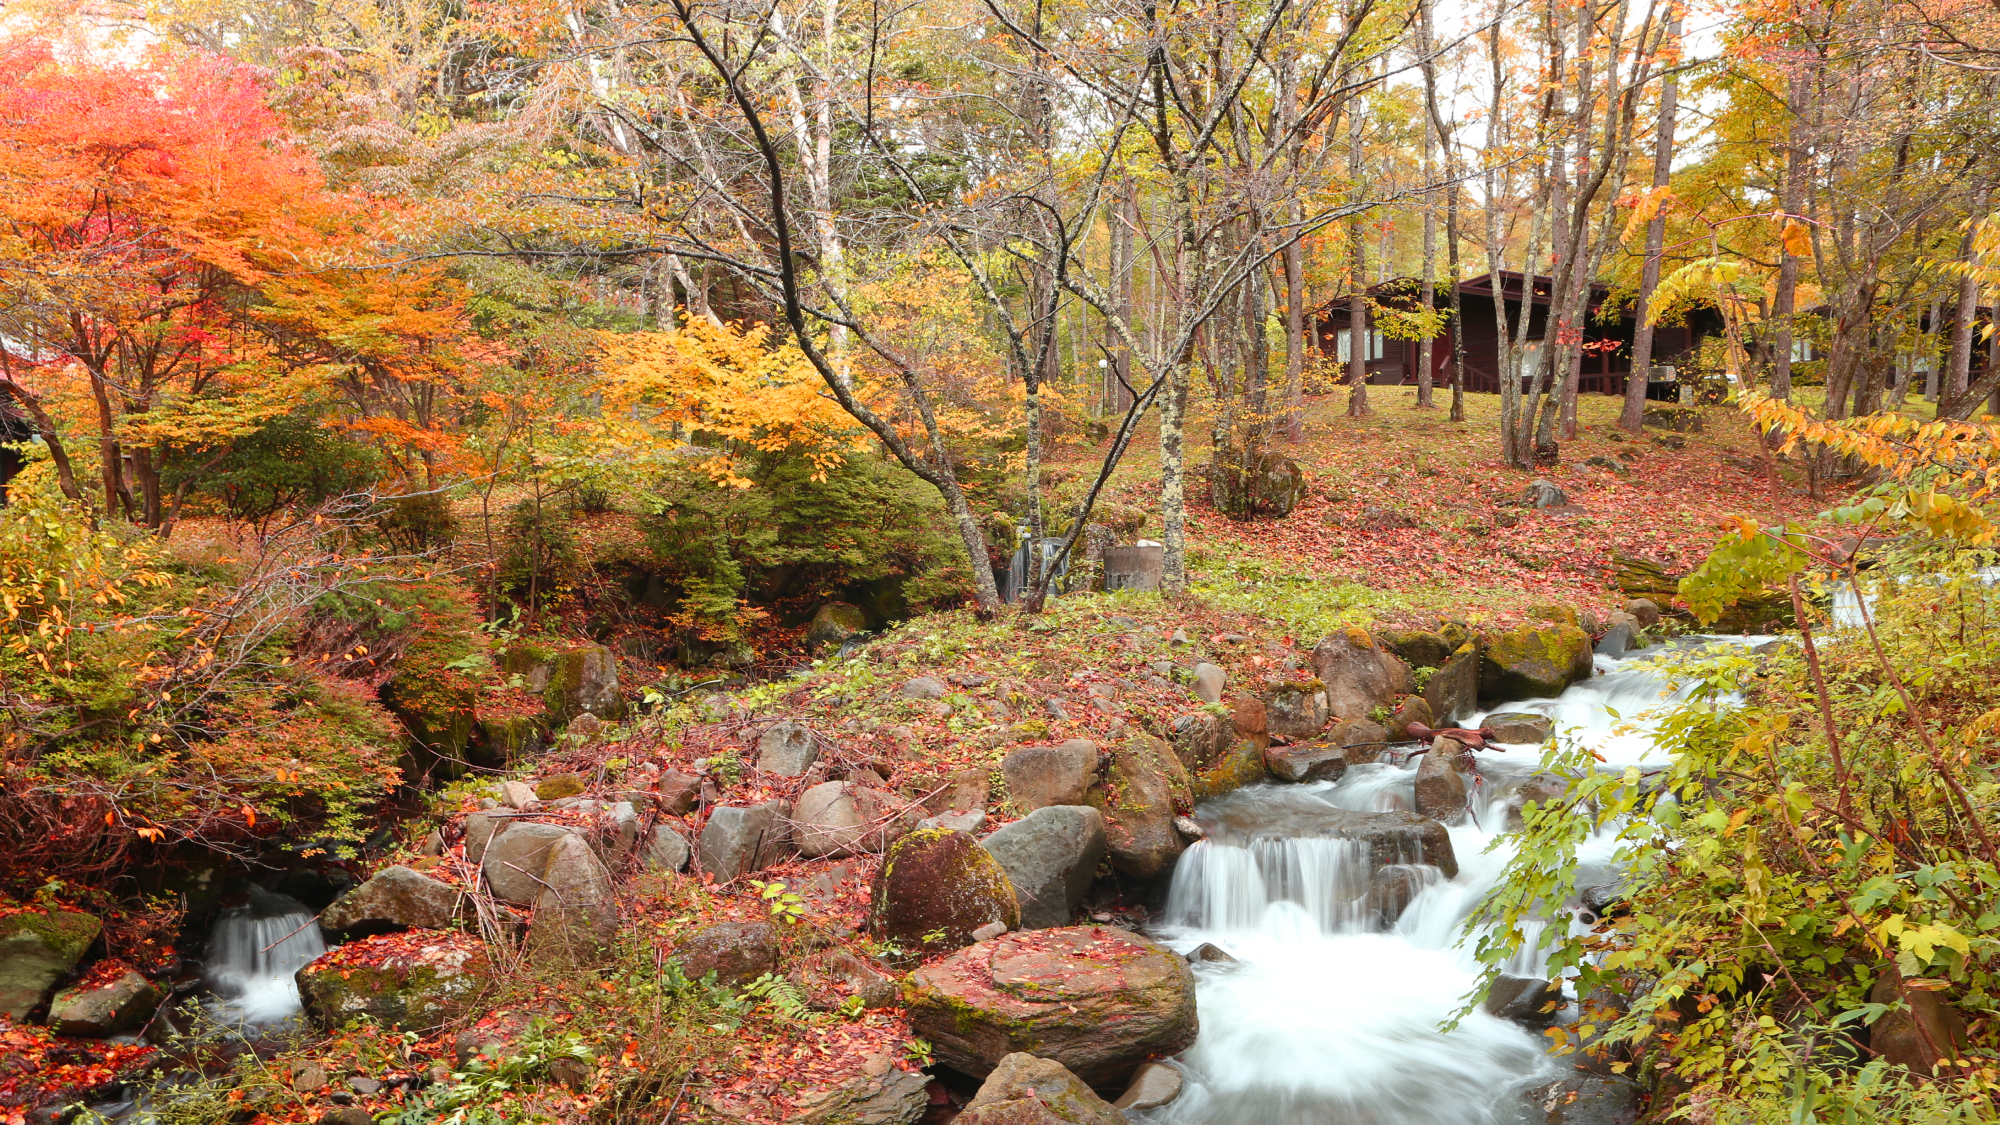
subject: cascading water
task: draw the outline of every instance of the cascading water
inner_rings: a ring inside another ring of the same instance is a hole
[[[216,923],[209,945],[205,974],[214,997],[208,1006],[212,1016],[225,1023],[242,1026],[279,1024],[297,1016],[302,1008],[294,973],[327,950],[313,913],[296,900],[251,886],[249,903],[225,911]]]
[[[1144,1116],[1160,1125],[1499,1125],[1520,1120],[1515,1092],[1553,1076],[1543,1038],[1475,1009],[1448,1034],[1439,1030],[1475,985],[1480,972],[1462,932],[1465,919],[1502,873],[1512,851],[1504,832],[1509,802],[1539,762],[1535,751],[1495,748],[1477,753],[1481,780],[1463,822],[1448,829],[1458,873],[1450,879],[1424,855],[1374,855],[1368,842],[1324,835],[1330,809],[1394,813],[1414,809],[1414,763],[1352,765],[1339,781],[1298,786],[1255,786],[1206,803],[1195,814],[1211,836],[1190,848],[1177,867],[1158,937],[1184,952],[1210,942],[1237,958],[1236,963],[1196,963],[1201,1036],[1178,1061],[1188,1081],[1179,1099]],[[1637,654],[1627,661],[1598,658],[1599,676],[1571,687],[1559,699],[1528,701],[1504,709],[1549,714],[1559,730],[1597,749],[1612,767],[1647,764],[1656,757],[1644,712],[1679,694]],[[1530,977],[1547,971],[1534,951],[1524,951],[1507,970]]]

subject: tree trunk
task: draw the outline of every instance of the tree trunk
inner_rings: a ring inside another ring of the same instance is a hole
[[[1965,274],[1960,278],[1950,343],[1950,355],[1945,392],[1955,400],[1965,396],[1968,387],[1974,332],[1974,323],[1977,313],[1978,281],[1972,270],[1977,258],[1974,242],[1974,226],[1986,207],[1987,192],[1983,188],[1977,194],[1972,216],[1969,220],[1961,245],[1961,260],[1967,268]],[[1937,327],[1934,318],[1933,332]]]
[[[1365,233],[1361,217],[1358,212],[1348,223],[1351,259],[1349,314],[1349,378],[1350,390],[1347,413],[1351,417],[1362,417],[1369,413],[1367,390],[1367,285]],[[1348,155],[1349,190],[1355,198],[1362,192],[1362,146],[1361,107],[1357,96],[1349,104]]]
[[[1796,298],[1800,259],[1784,248],[1781,241],[1779,274],[1776,288],[1774,314],[1777,321],[1771,391],[1773,397],[1789,401],[1792,389]],[[1801,198],[1805,174],[1805,123],[1801,109],[1806,89],[1804,75],[1796,73],[1789,79],[1786,109],[1791,114],[1781,190],[1781,205],[1789,221],[1795,221],[1801,216]]]
[[[1651,300],[1660,280],[1663,254],[1665,225],[1664,202],[1647,225],[1645,260],[1635,307],[1636,324],[1631,363],[1620,426],[1634,434],[1641,431],[1652,358],[1654,332]],[[1662,80],[1658,128],[1656,139],[1653,187],[1656,192],[1664,192],[1670,181],[1677,104],[1678,80],[1671,68]],[[1668,39],[1675,42],[1680,36],[1680,21],[1676,18],[1668,25]]]
[[[1436,305],[1436,250],[1437,222],[1434,190],[1425,194],[1422,235],[1422,260],[1419,289],[1423,308],[1426,313],[1434,312]],[[1433,334],[1426,333],[1418,343],[1417,404],[1419,410],[1433,409]],[[1423,67],[1427,104],[1434,96],[1434,73],[1430,60],[1430,21],[1428,0],[1419,0],[1419,50],[1425,59]],[[1422,174],[1427,185],[1434,183],[1435,127],[1430,114],[1426,111],[1422,135]]]

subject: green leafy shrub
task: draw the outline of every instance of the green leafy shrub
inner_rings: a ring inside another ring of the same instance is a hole
[[[540,607],[560,597],[575,582],[581,567],[577,541],[557,507],[530,500],[522,500],[508,510],[505,525],[506,540],[497,568],[502,594],[519,602]]]
[[[405,554],[426,554],[449,546],[455,539],[457,528],[456,521],[443,494],[434,491],[396,497],[388,501],[377,523],[379,531],[392,547]]]
[[[367,489],[381,474],[380,458],[374,450],[322,425],[311,412],[299,411],[273,418],[252,433],[234,439],[220,455],[207,448],[169,448],[162,474],[162,484],[176,493],[188,488],[194,504],[205,500],[239,519],[259,522],[286,508],[311,507],[328,499]]]

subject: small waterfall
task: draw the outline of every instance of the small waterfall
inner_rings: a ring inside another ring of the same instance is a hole
[[[1474,1009],[1447,1035],[1438,1026],[1458,1011],[1481,973],[1464,933],[1466,918],[1502,875],[1515,846],[1506,830],[1508,808],[1533,779],[1541,754],[1524,746],[1477,752],[1480,781],[1469,803],[1473,815],[1447,828],[1459,869],[1452,879],[1417,855],[1373,855],[1367,844],[1330,835],[1328,808],[1373,814],[1414,809],[1415,760],[1351,765],[1337,782],[1253,786],[1205,803],[1194,814],[1210,835],[1187,850],[1176,869],[1157,936],[1182,951],[1211,942],[1238,958],[1235,963],[1197,963],[1201,1033],[1195,1045],[1175,1062],[1188,1077],[1184,1094],[1166,1107],[1134,1117],[1158,1125],[1506,1125],[1517,1120],[1514,1093],[1550,1077],[1545,1039]],[[1659,762],[1650,712],[1682,694],[1644,659],[1598,659],[1599,676],[1570,687],[1559,699],[1529,700],[1500,709],[1546,713],[1564,733],[1599,751],[1611,769]],[[1613,839],[1587,841],[1580,856],[1592,879],[1609,878]],[[1524,947],[1505,969],[1538,977],[1548,970],[1540,951]],[[1546,925],[1569,925],[1564,904],[1551,904],[1551,921],[1527,923],[1531,938]]]
[[[327,951],[314,913],[296,900],[251,887],[251,902],[225,911],[217,921],[210,940],[205,972],[214,995],[210,1013],[224,1022],[240,1025],[275,1024],[297,1016],[302,1006],[295,979],[295,972]]]

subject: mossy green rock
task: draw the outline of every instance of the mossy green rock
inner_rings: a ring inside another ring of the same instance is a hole
[[[535,794],[538,800],[553,801],[582,794],[586,788],[583,778],[576,773],[566,773],[551,776],[542,780],[536,785]]]
[[[96,917],[78,912],[27,910],[0,918],[0,1013],[18,1022],[52,994],[56,981],[75,968],[101,931],[102,923]]]
[[[346,943],[297,971],[296,979],[306,1013],[323,1028],[336,1028],[364,1015],[384,1026],[415,1030],[432,1029],[465,1012],[491,974],[481,941],[471,935],[440,932],[434,940],[412,945],[407,935],[390,935]]]
[[[481,765],[496,769],[514,768],[546,746],[548,733],[545,718],[535,715],[516,715],[504,717],[480,716],[479,723],[483,746],[475,759]]]
[[[1236,790],[1245,786],[1270,780],[1262,748],[1250,740],[1238,740],[1210,767],[1190,776],[1190,799],[1195,804]]]
[[[1127,1117],[1101,1098],[1059,1062],[1019,1052],[1002,1059],[966,1108],[955,1120],[960,1125],[1125,1125]]]
[[[932,1044],[938,1060],[964,1073],[984,1077],[1012,1053],[1024,1052],[1061,1063],[1085,1083],[1100,1089],[1120,1089],[1141,1063],[1153,1057],[1178,1053],[1192,1044],[1198,1031],[1194,978],[1184,958],[1141,936],[1110,927],[1086,926],[1027,931],[980,943],[918,969],[909,979],[904,996],[912,1032]]]
[[[1413,668],[1424,667],[1435,668],[1445,664],[1457,646],[1440,633],[1426,630],[1389,628],[1377,630],[1374,635],[1381,645],[1401,658]]]
[[[936,952],[963,947],[973,941],[973,932],[998,921],[1011,930],[1021,924],[1015,891],[1000,863],[967,833],[940,828],[917,830],[896,841],[887,852],[872,887],[868,921],[870,933],[880,940],[894,941],[906,949]]]
[[[1480,699],[1488,703],[1554,697],[1571,683],[1589,677],[1592,671],[1592,645],[1590,637],[1576,626],[1563,624],[1527,625],[1488,634],[1483,647],[1479,691]]]
[[[809,654],[828,647],[836,648],[850,637],[868,630],[870,626],[867,612],[858,606],[842,602],[830,602],[821,606],[816,612],[803,637],[803,642]]]

